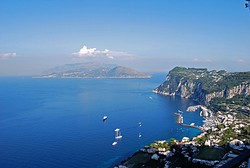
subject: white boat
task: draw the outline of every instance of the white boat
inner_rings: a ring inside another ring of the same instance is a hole
[[[115,139],[121,139],[122,137],[121,133],[119,132],[120,130],[118,127],[116,130],[115,128],[116,136],[115,134]]]
[[[117,128],[113,131],[118,132],[119,132],[119,130],[121,129]]]
[[[179,113],[183,113],[183,111],[179,110],[178,111]]]
[[[120,135],[115,137],[117,139],[121,139],[123,137]]]
[[[142,135],[140,134],[142,133],[139,133],[139,137],[140,139]]]
[[[107,120],[108,117],[106,115],[104,116],[103,117],[103,121]]]
[[[118,145],[117,144],[116,140],[115,142],[112,143],[112,146]]]

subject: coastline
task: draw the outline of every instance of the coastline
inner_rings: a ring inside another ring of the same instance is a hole
[[[236,117],[229,114],[225,114],[219,113],[219,115],[216,115],[205,106],[201,105],[194,106],[189,106],[186,111],[193,112],[201,109],[200,115],[204,117],[203,124],[202,126],[189,125],[187,124],[177,122],[177,124],[201,130],[202,131],[199,135],[192,137],[192,141],[187,137],[183,137],[181,141],[176,140],[171,138],[170,141],[163,140],[155,142],[137,151],[130,157],[123,161],[118,165],[115,166],[115,168],[122,168],[145,167],[161,167],[168,168],[169,166],[180,167],[186,166],[193,167],[198,167],[202,165],[206,167],[219,167],[233,161],[234,157],[238,159],[238,156],[247,155],[244,153],[249,153],[250,147],[249,143],[241,140],[230,138],[230,141],[226,142],[227,145],[221,145],[221,138],[223,139],[222,135],[227,136],[227,131],[232,123],[235,124],[234,129],[235,132],[239,131],[238,129],[250,124],[248,120],[244,120],[236,119]],[[242,160],[241,165],[247,165],[247,160]],[[225,128],[218,129],[221,124],[222,125],[224,124]],[[210,158],[209,155],[216,156]],[[223,118],[223,122],[221,123],[221,118]],[[213,136],[217,134],[219,136]],[[148,157],[144,157],[146,152],[146,156]],[[178,159],[180,163],[177,162]],[[237,144],[241,144],[238,146]]]
[[[80,78],[85,79],[145,79],[152,78],[152,76],[144,77],[44,77],[40,76],[42,77],[36,76],[32,76],[32,78],[48,79],[61,79],[59,78],[64,79],[82,79]]]
[[[187,127],[189,127],[193,128],[198,129],[204,132],[204,129],[200,126],[191,125],[182,123],[180,125]]]
[[[157,150],[153,148],[152,150],[152,148],[148,150],[149,149],[145,149],[149,146],[145,146],[144,148],[140,149],[139,150],[135,152],[130,156],[126,159],[120,162],[121,163],[113,167],[116,168],[133,168],[136,163],[132,163],[135,162],[140,162],[136,160],[141,157],[140,156],[140,155],[144,155],[146,153],[150,155],[152,157],[146,158],[151,161],[152,160],[150,160],[153,156]],[[203,126],[207,125],[206,124],[206,120],[207,119],[203,120],[203,125],[201,126],[191,125],[183,123],[178,123],[178,118],[178,116],[176,120],[177,120],[176,124],[178,124],[184,127],[189,127],[194,129],[198,129],[203,132],[191,138],[194,139],[199,138],[204,132],[205,130]],[[165,156],[173,156],[173,153],[170,151],[166,151],[164,150],[160,152]],[[162,166],[166,167],[166,164],[158,163],[153,161],[154,164],[158,166]],[[187,111],[189,108],[194,109],[192,108],[196,106],[189,106],[186,111],[189,112],[193,112],[197,110],[197,108],[196,107],[194,111]],[[160,140],[156,142],[162,143],[169,142],[165,140]],[[189,138],[185,137],[183,137],[184,141],[189,141]],[[165,162],[168,164],[171,162]],[[143,161],[145,159],[144,157]],[[156,162],[158,160],[157,158]],[[154,166],[152,165],[151,165],[152,167]],[[200,106],[202,105],[197,105]],[[149,163],[151,164],[153,163]]]

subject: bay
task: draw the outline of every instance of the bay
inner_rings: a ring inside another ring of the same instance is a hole
[[[185,111],[188,106],[196,104],[195,102],[177,97],[171,97],[155,94],[150,91],[163,82],[165,78],[165,74],[156,74],[150,79],[42,79],[27,77],[0,77],[0,163],[1,167],[10,168],[14,167],[25,168],[45,168],[56,167],[60,168],[73,167],[77,168],[108,167],[112,167],[146,145],[148,145],[156,140],[169,139],[173,137],[180,140],[183,136],[191,137],[195,136],[201,132],[195,129],[181,126],[176,124],[176,116],[173,114],[179,110],[183,111],[184,123],[194,123],[197,125],[202,125],[202,119],[197,112],[191,113]],[[111,145],[115,140],[115,128],[120,128],[123,137],[115,147]],[[103,115],[108,115],[108,119],[104,123],[102,120]],[[139,122],[142,123],[140,128]],[[141,137],[137,136],[141,133]]]

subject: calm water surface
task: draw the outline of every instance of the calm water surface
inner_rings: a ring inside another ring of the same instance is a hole
[[[158,74],[149,79],[36,79],[28,77],[0,77],[0,167],[9,168],[17,167],[22,168],[50,168],[54,167],[61,168],[78,168],[111,167],[123,160],[142,147],[156,140],[160,140],[164,139],[168,140],[172,137],[180,140],[183,136],[192,137],[200,133],[198,130],[180,126],[175,123],[176,116],[173,114],[178,110],[184,111],[184,123],[189,124],[193,122],[198,125],[202,125],[202,119],[197,112],[193,113],[185,112],[187,106],[195,104],[193,101],[154,94],[150,91],[166,80],[164,74]],[[115,147],[111,145],[114,141],[115,131],[116,128],[120,128],[123,137]],[[103,123],[102,118],[106,114],[108,117],[107,121]],[[137,123],[142,122],[141,128]],[[137,137],[141,132],[142,138]]]

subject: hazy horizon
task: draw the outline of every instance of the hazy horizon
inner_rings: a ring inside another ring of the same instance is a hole
[[[34,1],[24,0],[2,0],[0,4],[1,9],[0,14],[1,25],[0,30],[0,76],[36,75],[56,66],[67,64],[96,61],[104,63],[112,63],[136,69],[145,72],[167,72],[175,66],[195,67],[231,71],[249,71],[250,63],[249,31],[250,27],[250,10],[244,7],[245,0],[219,1],[215,0],[207,1],[183,1],[163,0],[155,1],[151,0],[145,1],[140,0],[136,1],[130,0],[123,1],[109,0],[104,1],[92,0],[75,0],[71,1],[59,0],[38,0]]]

